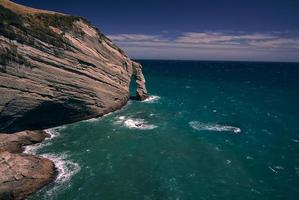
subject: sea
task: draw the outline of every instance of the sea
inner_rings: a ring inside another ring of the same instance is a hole
[[[46,157],[54,161],[58,172],[55,181],[33,195],[27,200],[162,200],[299,200],[299,63],[236,62],[210,61],[183,61],[139,60],[142,66],[150,98],[142,102],[131,100],[121,109],[105,116],[45,130],[52,136],[42,143],[26,147],[25,152]],[[135,86],[132,82],[131,90],[133,96]]]

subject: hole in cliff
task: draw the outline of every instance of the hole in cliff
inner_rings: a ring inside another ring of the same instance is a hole
[[[130,85],[130,90],[129,88],[130,94],[130,99],[133,100],[138,100],[137,96],[136,95],[137,88],[136,77],[135,75],[132,75]]]

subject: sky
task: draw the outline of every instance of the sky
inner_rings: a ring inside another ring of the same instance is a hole
[[[83,0],[14,0],[14,2],[37,8],[51,10],[84,17],[96,26],[115,43],[127,52],[130,57],[137,59],[159,59],[192,60],[234,60],[257,61],[282,61],[299,62],[299,0],[122,0]]]

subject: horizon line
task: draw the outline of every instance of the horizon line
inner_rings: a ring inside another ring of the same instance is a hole
[[[169,59],[159,58],[161,59],[155,58],[134,58],[130,57],[130,59],[135,60],[154,61],[175,61],[198,62],[245,62],[262,63],[284,63],[299,64],[299,61],[275,61],[265,60],[261,61],[255,60],[216,60],[218,59],[213,60],[197,59]]]

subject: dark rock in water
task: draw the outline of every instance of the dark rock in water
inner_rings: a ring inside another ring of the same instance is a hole
[[[53,162],[45,158],[40,157],[36,156],[21,154],[13,154],[3,150],[0,154],[0,200],[21,199],[25,199],[29,195],[33,193],[45,185],[51,182],[55,177],[55,168]]]
[[[86,20],[81,17],[76,17],[48,11],[34,9],[16,4],[7,0],[0,0],[0,106],[0,131],[10,133],[31,129],[42,129],[99,116],[115,110],[123,106],[129,100],[129,87],[132,75],[136,78],[137,90],[137,99],[144,100],[147,96],[144,77],[142,73],[141,65],[131,60],[126,54]]]
[[[23,146],[30,145],[41,142],[47,137],[48,137],[48,134],[43,131],[24,131],[13,134],[0,134],[0,151],[7,151],[11,153],[21,153],[23,150]]]

